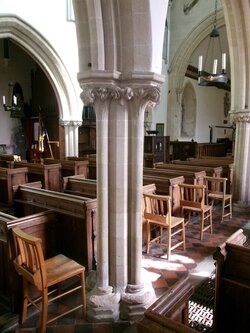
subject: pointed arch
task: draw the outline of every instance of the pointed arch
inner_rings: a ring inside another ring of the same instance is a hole
[[[60,120],[68,121],[69,120],[81,120],[81,110],[79,105],[79,96],[77,96],[72,80],[62,61],[53,48],[45,38],[31,26],[16,15],[0,15],[0,38],[10,38],[30,55],[39,65],[43,70],[48,78],[54,90],[57,100],[59,108],[59,116]]]
[[[183,87],[186,70],[189,63],[189,59],[194,51],[199,45],[210,33],[214,18],[214,14],[212,13],[207,17],[195,27],[185,39],[182,44],[177,51],[170,65],[169,70],[169,93],[168,104],[167,125],[168,127],[167,132],[170,136],[172,140],[178,139],[181,131],[181,99],[183,91]],[[224,17],[222,10],[219,10],[217,14],[217,27],[219,28],[225,25]]]

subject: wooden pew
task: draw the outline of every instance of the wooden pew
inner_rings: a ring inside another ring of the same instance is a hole
[[[26,162],[22,161],[16,161],[18,162],[14,162],[14,168],[27,167],[28,169],[28,182],[41,181],[44,189],[55,191],[61,191],[61,165],[59,164],[55,164],[47,165],[43,164]]]
[[[90,198],[96,198],[97,196],[97,189],[96,180],[90,179],[80,178],[82,177],[75,175],[77,176],[64,177],[63,182],[63,189],[64,193],[65,193],[82,196]],[[155,184],[150,183],[144,186],[143,187],[143,192],[146,193],[154,193],[156,189],[156,188]]]
[[[136,322],[136,326],[139,333],[184,333],[196,333],[198,332],[192,329],[188,326],[188,307],[189,299],[193,292],[193,286],[190,284],[188,275],[186,276],[179,281],[170,288],[150,307],[145,311],[143,317]]]
[[[21,161],[21,156],[17,155],[9,154],[3,154],[1,155],[0,156],[0,167],[11,168],[13,168],[14,164],[14,161]]]
[[[199,166],[216,167],[222,167],[222,177],[224,177],[228,178],[228,184],[227,189],[228,193],[232,193],[233,179],[234,164],[223,159],[216,160],[210,159],[204,159],[206,158],[200,159],[193,158],[185,161],[179,161],[181,160],[173,161],[173,162],[177,164],[182,164]]]
[[[158,169],[154,168],[143,168],[143,175],[148,176],[165,177],[178,177],[182,176],[185,178],[185,182],[191,184],[199,185],[203,185],[204,183],[204,178],[206,175],[205,171],[197,171],[177,170]]]
[[[86,177],[84,178],[88,178],[88,164],[89,164],[88,160],[82,160],[84,161],[76,160],[69,160],[45,158],[43,161],[44,164],[61,164],[61,176],[64,177],[70,176],[73,175],[83,175]]]
[[[226,154],[227,148],[225,143],[198,143],[197,146],[197,156],[195,157],[199,158],[204,157],[208,155],[213,156],[226,156]]]
[[[83,161],[87,160],[88,162],[88,177],[85,177],[91,179],[96,179],[96,154],[87,154],[85,155],[80,157],[70,156],[66,158],[68,160]]]
[[[0,166],[0,202],[4,203],[8,205],[12,205],[13,201],[13,186],[21,184],[24,184],[28,182],[28,168],[24,167],[16,169],[8,168],[1,168]]]
[[[17,218],[11,215],[0,212],[0,268],[0,296],[3,301],[10,306],[13,312],[15,307],[14,305],[14,301],[12,293],[11,293],[13,277],[14,269],[12,262],[12,258],[10,255],[10,248],[8,226],[10,223],[17,219]]]
[[[167,177],[145,176],[144,174],[143,179],[143,186],[148,185],[154,183],[156,188],[156,193],[159,194],[166,195],[170,195],[172,198],[172,214],[176,216],[179,214],[180,204],[180,195],[179,184],[184,182],[184,178],[183,176],[175,177]]]
[[[205,171],[207,176],[216,177],[222,177],[222,167],[214,167],[198,166],[183,164],[178,164],[156,163],[155,166],[156,169],[162,169],[179,170],[183,170],[192,171],[196,172]]]
[[[74,177],[64,177],[63,180],[63,192],[65,193],[82,196],[84,197],[95,198],[97,197],[97,187],[96,180],[90,179],[86,179]]]
[[[20,217],[26,216],[47,210],[53,210],[56,214],[60,223],[60,230],[57,231],[61,235],[62,243],[62,249],[66,255],[74,259],[85,266],[87,270],[96,269],[96,263],[96,199],[93,199],[72,195],[65,193],[36,188],[31,186],[21,185],[15,194],[14,203],[14,212],[15,216]]]
[[[217,248],[213,256],[216,261],[216,276],[214,318],[213,333],[219,333],[249,332],[249,319],[250,297],[250,248],[244,247],[244,242],[246,238],[241,229],[240,229],[228,239],[228,240]]]
[[[89,155],[88,159],[89,163],[89,178],[92,179],[96,179],[96,167],[97,169],[96,160],[96,155]]]

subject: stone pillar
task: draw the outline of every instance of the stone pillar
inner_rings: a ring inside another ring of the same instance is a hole
[[[152,105],[159,100],[160,92],[157,87],[148,87],[144,88],[133,88],[133,97],[129,100],[128,107],[129,117],[128,140],[129,144],[128,157],[128,220],[128,283],[125,292],[122,296],[121,305],[121,318],[126,319],[133,320],[142,314],[155,298],[155,294],[153,289],[151,283],[145,280],[145,276],[142,277],[142,198],[143,176],[144,135],[144,118],[145,110],[148,104]]]
[[[66,157],[71,156],[78,156],[78,150],[79,152],[78,143],[78,136],[79,138],[78,131],[78,127],[82,125],[82,122],[80,121],[60,121],[60,125],[65,127],[65,155]]]
[[[249,184],[250,176],[250,110],[245,110],[231,115],[236,125],[235,149],[234,154],[234,165],[233,188],[233,205],[235,211],[250,211],[250,182]]]
[[[96,88],[85,89],[82,96],[86,104],[91,103],[94,107],[96,115],[96,144],[97,192],[97,252],[96,256],[97,266],[96,283],[95,287],[87,296],[87,318],[91,321],[113,321],[119,319],[119,309],[120,293],[113,293],[113,286],[110,285],[110,264],[109,255],[110,251],[109,206],[110,197],[109,184],[109,142],[109,121],[110,107],[112,96],[110,90],[106,88]]]
[[[151,283],[147,284],[143,280],[141,272],[142,268],[142,177],[143,170],[144,120],[145,109],[148,103],[158,101],[160,94],[158,87],[147,85],[144,89],[141,83],[131,87],[121,87],[113,84],[107,87],[96,87],[96,82],[91,85],[86,85],[84,89],[85,103],[92,103],[96,112],[97,122],[97,249],[97,275],[95,288],[88,294],[87,311],[88,318],[93,321],[114,320],[121,319],[134,319],[143,313],[145,309],[153,300],[155,295]]]

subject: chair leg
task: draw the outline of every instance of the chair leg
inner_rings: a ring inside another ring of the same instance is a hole
[[[22,281],[23,288],[22,293],[23,291],[22,300],[22,307],[20,316],[19,321],[20,323],[24,323],[25,319],[26,321],[27,311],[28,302],[29,292],[29,284],[27,280],[23,278],[23,283]]]
[[[42,303],[41,316],[40,329],[39,333],[45,333],[46,331],[47,318],[48,310],[48,289],[46,288],[42,290]]]
[[[187,250],[186,249],[185,233],[185,223],[183,220],[182,227],[182,232],[183,246],[183,251]]]
[[[230,207],[229,205],[230,211],[230,218],[232,218],[232,195],[229,200],[230,200]]]
[[[223,200],[222,203],[222,215],[221,222],[223,222],[225,213],[225,200]]]
[[[211,208],[209,213],[210,215],[209,219],[210,225],[211,235],[213,233],[213,229],[212,218],[212,208]]]
[[[86,300],[85,285],[85,272],[83,271],[81,275],[81,295],[83,307],[82,309],[83,315],[84,320],[86,317]]]
[[[203,234],[204,224],[204,213],[202,210],[201,217],[201,225],[200,236],[200,240],[204,239],[203,238]]]
[[[171,229],[169,226],[167,229],[167,236],[168,234],[167,239],[168,237],[167,242],[167,256],[168,260],[170,259],[171,247]]]
[[[147,233],[146,240],[146,254],[150,253],[149,252],[149,246],[151,234],[150,236],[151,231],[150,228],[150,224],[147,220],[146,224],[146,228],[147,232],[145,233]]]

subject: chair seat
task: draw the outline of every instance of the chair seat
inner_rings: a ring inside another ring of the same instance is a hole
[[[73,260],[61,254],[60,254],[46,260],[45,261],[45,268],[47,275],[47,286],[51,286],[55,284],[63,281],[74,276],[83,272],[85,268]]]
[[[182,217],[177,217],[173,216],[171,217],[172,227],[173,227],[177,226],[184,221],[184,218]]]
[[[166,228],[166,218],[165,216],[161,216],[162,220],[162,221],[154,219],[149,220],[145,220],[146,223],[149,223],[164,227]],[[172,228],[179,225],[179,224],[183,222],[184,218],[180,217],[171,216],[171,226]]]
[[[218,193],[209,193],[208,196],[210,198],[221,200],[224,199],[226,200],[231,198],[230,197],[233,195],[229,194],[225,194],[225,195]]]
[[[182,206],[182,209],[191,211],[196,212],[201,212],[201,209],[199,208],[187,206]],[[206,212],[208,212],[211,208],[211,206],[209,205],[204,205],[203,207],[203,211]]]

